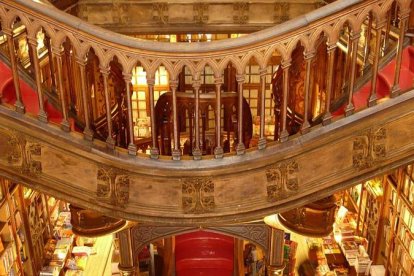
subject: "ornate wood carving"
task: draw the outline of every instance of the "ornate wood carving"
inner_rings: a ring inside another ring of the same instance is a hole
[[[235,12],[235,15],[233,16],[233,20],[235,24],[245,24],[248,22],[249,18],[249,3],[245,2],[236,2],[235,4],[234,2],[233,8]]]
[[[215,209],[214,190],[214,184],[211,178],[189,178],[185,179],[182,185],[182,205],[184,213],[195,214],[201,214],[211,212]]]
[[[205,3],[194,3],[193,5],[194,15],[194,19],[195,23],[202,24],[207,22],[209,18],[208,13],[208,9],[209,5]]]
[[[353,144],[353,166],[358,170],[362,170],[370,168],[382,160],[386,157],[386,148],[385,144],[387,137],[387,132],[385,128],[381,127],[376,129],[370,129],[366,131],[362,135],[355,138]]]
[[[275,2],[274,7],[275,12],[274,19],[275,23],[280,23],[289,20],[289,7],[290,7],[289,3],[285,2]]]
[[[297,192],[298,188],[298,183],[297,174],[299,170],[299,167],[297,162],[293,160],[286,160],[273,165],[268,166],[266,169],[266,175],[268,184],[267,189],[268,201],[273,202],[288,197]]]
[[[125,174],[125,172],[107,167],[102,167],[98,169],[97,176],[97,197],[102,200],[104,200],[117,206],[125,208],[128,203],[129,199],[129,190],[130,182],[129,175]]]
[[[168,23],[169,18],[168,13],[168,4],[166,3],[154,3],[152,7],[153,9],[153,20],[159,22],[157,23],[161,23],[165,24]]]

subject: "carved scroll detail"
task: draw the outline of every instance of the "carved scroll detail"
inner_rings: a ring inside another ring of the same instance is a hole
[[[211,212],[215,209],[214,190],[214,185],[213,181],[209,178],[188,178],[190,179],[185,179],[182,185],[182,205],[184,213],[195,214],[201,214]]]
[[[195,23],[201,24],[203,23],[207,23],[207,22],[209,18],[208,13],[208,4],[204,3],[194,3],[193,6],[194,15],[194,19]]]
[[[387,133],[385,128],[382,127],[377,129],[370,129],[365,132],[361,135],[355,138],[353,145],[353,167],[359,170],[362,170],[370,168],[377,164],[386,157],[386,148],[385,144],[387,137]]]
[[[283,161],[267,167],[266,171],[267,183],[268,181],[267,190],[268,200],[271,202],[286,198],[296,193],[298,189],[298,183],[297,174],[299,170],[298,162],[294,161]]]
[[[120,207],[125,208],[128,203],[129,199],[129,192],[130,180],[129,175],[122,171],[118,170],[114,170],[113,168],[102,167],[98,169],[97,176],[97,197],[102,200]]]
[[[245,2],[235,2],[233,6],[233,10],[235,11],[235,15],[233,17],[233,22],[236,24],[245,24],[247,23],[249,19],[249,14],[248,16],[249,10],[249,3]]]
[[[161,23],[165,24],[168,23],[169,19],[168,12],[168,4],[166,3],[154,3],[152,7],[153,9],[153,20],[159,22],[157,23]]]

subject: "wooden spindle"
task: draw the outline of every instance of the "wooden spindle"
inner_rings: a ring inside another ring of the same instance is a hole
[[[195,79],[194,81],[193,79],[193,87],[195,94],[195,113],[194,117],[195,123],[194,122],[195,132],[195,146],[192,152],[194,161],[195,160],[201,160],[202,153],[200,147],[200,119],[199,104],[200,100],[199,96],[201,83],[199,79]]]
[[[36,88],[38,96],[39,106],[39,110],[38,117],[41,122],[47,123],[48,121],[48,117],[44,107],[45,101],[44,103],[43,94],[41,80],[41,73],[38,55],[37,50],[37,45],[38,45],[37,41],[35,37],[28,37],[28,44],[29,44],[32,55],[33,60],[32,60],[35,72]]]
[[[175,160],[180,160],[181,158],[181,154],[179,136],[178,126],[177,105],[177,95],[178,81],[176,80],[170,80],[170,85],[172,92],[172,98],[173,104],[172,102],[173,108],[173,129],[174,143],[174,147],[172,153],[172,159]]]
[[[153,159],[158,159],[159,157],[159,151],[157,143],[157,132],[156,128],[157,128],[155,115],[155,109],[154,90],[155,80],[154,76],[150,75],[147,74],[147,82],[150,99],[150,107],[151,125],[152,143],[152,147],[150,151],[150,157]]]
[[[352,48],[351,51],[352,52],[351,56],[351,60],[350,64],[351,68],[351,72],[350,77],[348,91],[348,102],[347,106],[345,110],[345,116],[348,116],[354,113],[355,108],[353,102],[353,97],[354,87],[356,75],[357,55],[358,49],[358,43],[360,36],[360,32],[358,32],[352,31],[351,38],[350,36]]]
[[[70,131],[70,125],[68,119],[68,110],[66,100],[66,95],[65,90],[63,84],[62,58],[63,52],[61,48],[57,48],[53,47],[51,48],[52,54],[52,60],[56,60],[57,74],[57,87],[54,87],[57,91],[61,101],[62,116],[63,116],[62,120],[61,125],[62,130],[66,131]]]
[[[236,147],[236,154],[239,155],[243,155],[245,152],[245,146],[243,142],[243,86],[245,79],[244,74],[238,74],[236,75],[236,79],[238,86],[238,143]]]
[[[134,134],[133,123],[132,102],[130,85],[131,85],[132,74],[123,72],[123,75],[126,87],[126,93],[127,109],[128,129],[129,136],[128,153],[131,155],[136,155],[137,153],[137,147],[134,142]]]
[[[15,106],[15,110],[20,113],[25,113],[25,107],[22,101],[20,85],[20,80],[18,71],[17,60],[16,52],[15,47],[13,40],[13,30],[11,29],[3,29],[3,33],[6,35],[7,39],[11,66],[13,77],[13,82],[15,90],[16,98]]]
[[[337,46],[335,41],[334,43],[330,43],[327,47],[328,57],[328,68],[326,90],[326,91],[325,114],[323,118],[323,125],[326,125],[330,123],[332,119],[332,115],[330,111],[331,99],[333,92],[334,70],[336,52]]]
[[[281,67],[283,71],[283,98],[281,114],[282,119],[281,122],[281,130],[279,140],[282,142],[287,141],[288,139],[289,134],[287,130],[287,107],[289,92],[289,72],[291,64],[291,59],[282,62]]]
[[[108,86],[108,79],[110,72],[110,68],[108,67],[101,67],[100,70],[101,73],[103,78],[104,91],[105,101],[106,112],[107,126],[108,133],[106,141],[106,144],[109,149],[115,149],[115,141],[113,138],[113,132],[111,108],[111,104]]]
[[[370,44],[372,36],[372,28],[373,18],[371,14],[369,14],[368,17],[368,27],[366,30],[365,41],[364,54],[363,61],[363,65],[361,68],[361,72],[364,73],[364,70],[367,65],[368,59],[369,61],[369,57],[371,50],[371,46]]]
[[[377,22],[375,27],[374,29],[376,34],[375,41],[374,55],[372,76],[370,96],[368,100],[368,106],[370,107],[375,105],[377,100],[377,95],[376,91],[377,85],[377,81],[379,65],[379,61],[381,53],[381,44],[382,30],[386,23],[385,19],[384,21]]]
[[[261,86],[260,95],[260,131],[258,145],[258,149],[262,150],[266,148],[266,144],[265,129],[265,113],[266,107],[265,103],[266,95],[266,82],[267,68],[265,67],[260,69],[259,74],[260,72],[260,82]]]
[[[84,138],[85,140],[92,141],[93,139],[94,134],[91,128],[91,124],[89,114],[90,114],[88,109],[89,103],[88,99],[89,99],[87,91],[86,76],[86,62],[85,58],[81,57],[76,57],[76,62],[78,65],[80,73],[81,85],[82,103],[85,123],[84,132],[83,130]],[[75,71],[77,70],[73,70],[71,71]]]
[[[311,73],[312,63],[315,56],[315,52],[313,49],[312,51],[308,51],[304,53],[304,57],[306,65],[306,73],[304,83],[304,120],[301,129],[301,133],[303,134],[309,132],[310,128],[309,118],[309,95],[311,88]]]
[[[216,159],[218,159],[223,158],[224,152],[221,143],[221,86],[223,85],[224,81],[223,76],[221,75],[216,75],[214,79],[215,84],[216,88],[216,113],[215,111],[216,117],[216,146],[214,150],[214,154]]]
[[[399,95],[401,91],[400,84],[399,86],[400,78],[401,67],[402,57],[403,47],[406,30],[407,25],[409,16],[410,14],[410,9],[406,9],[404,10],[400,10],[400,11],[398,15],[400,19],[398,45],[397,50],[396,63],[394,77],[394,81],[393,86],[391,90],[391,97],[395,97]]]

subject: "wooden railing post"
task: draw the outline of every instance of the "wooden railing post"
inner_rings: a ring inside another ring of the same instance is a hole
[[[391,97],[395,97],[399,95],[401,91],[400,85],[399,84],[400,80],[400,76],[402,57],[403,47],[405,36],[408,21],[410,13],[411,12],[409,8],[403,10],[401,9],[398,15],[400,19],[399,26],[399,34],[397,52],[396,62],[393,86],[391,90]]]
[[[119,252],[120,258],[118,266],[119,271],[121,276],[136,276],[139,271],[139,267],[134,265],[134,258],[132,244],[132,239],[131,228],[128,228],[121,231],[116,234],[119,242]]]
[[[170,80],[170,82],[169,82],[172,92],[172,98],[173,104],[172,102],[173,110],[173,129],[174,143],[174,147],[172,153],[172,159],[175,160],[180,160],[181,158],[180,141],[178,127],[177,105],[177,96],[176,94],[178,86],[178,81],[176,80]]]
[[[51,91],[56,91],[57,89],[58,84],[56,84],[56,80],[54,63],[54,59],[52,47],[50,39],[48,36],[45,36],[45,44],[48,50],[49,65],[51,81]]]
[[[373,17],[371,13],[368,16],[368,26],[366,30],[365,31],[365,43],[363,61],[363,66],[361,66],[361,72],[363,73],[365,68],[366,68],[369,57],[371,50],[371,46],[370,42],[372,37],[372,29]]]
[[[201,160],[202,156],[202,153],[200,147],[200,123],[199,104],[200,100],[199,96],[201,83],[198,75],[193,81],[193,87],[195,94],[195,113],[194,118],[195,124],[194,122],[195,132],[195,146],[192,152],[194,161],[195,160]]]
[[[157,143],[157,131],[156,126],[157,128],[155,117],[155,109],[154,90],[155,80],[154,76],[151,75],[151,76],[147,74],[147,82],[150,99],[150,105],[151,125],[152,143],[152,147],[150,151],[150,157],[153,159],[158,159],[159,157],[159,151]]]
[[[126,96],[127,106],[128,130],[129,136],[128,153],[131,155],[136,155],[137,153],[137,147],[134,142],[134,136],[133,121],[132,106],[131,91],[130,87],[132,76],[132,74],[123,72],[123,75],[126,87]]]
[[[304,83],[304,120],[301,129],[301,133],[303,134],[309,132],[310,128],[309,117],[309,98],[311,87],[311,73],[312,63],[315,56],[315,52],[313,49],[312,51],[308,51],[304,52],[304,57],[306,65],[306,73]],[[328,93],[328,89],[327,92],[325,93]]]
[[[330,43],[327,45],[328,59],[328,66],[326,90],[325,114],[323,118],[323,125],[326,125],[330,123],[332,119],[332,115],[330,111],[331,99],[333,92],[334,70],[336,51],[337,47],[336,42]]]
[[[111,117],[111,104],[109,92],[108,87],[108,79],[110,71],[110,67],[101,67],[100,70],[101,73],[103,78],[104,92],[105,100],[106,114],[107,122],[108,136],[107,134],[106,144],[109,149],[115,149],[115,141],[113,138],[112,115]]]
[[[236,76],[236,80],[238,84],[238,143],[236,147],[236,154],[239,155],[243,155],[245,152],[245,146],[243,142],[243,86],[245,79],[244,74],[237,74]]]
[[[80,73],[81,82],[82,104],[83,104],[85,125],[83,133],[84,135],[84,139],[92,142],[94,134],[91,128],[91,123],[89,115],[90,115],[88,108],[89,104],[88,105],[88,100],[89,98],[87,93],[86,74],[86,62],[85,58],[79,57],[77,56],[75,59],[78,65]]]
[[[28,44],[29,44],[33,59],[32,61],[34,66],[35,75],[36,83],[36,88],[38,96],[39,106],[39,110],[38,117],[41,122],[47,123],[48,121],[48,117],[46,111],[45,113],[44,105],[45,103],[43,98],[43,94],[41,80],[41,74],[40,67],[37,50],[37,45],[38,45],[37,41],[35,37],[29,36],[28,39]]]
[[[215,114],[216,118],[216,146],[214,150],[214,154],[216,159],[218,159],[223,158],[224,152],[224,151],[221,144],[221,86],[223,85],[224,81],[223,76],[221,75],[216,75],[214,79],[215,84],[216,88],[216,110]]]
[[[289,134],[287,130],[287,107],[289,92],[289,72],[291,64],[291,59],[286,60],[282,61],[281,67],[283,71],[283,98],[281,114],[282,119],[281,122],[281,128],[279,140],[283,142],[287,141],[288,139]]]
[[[20,85],[18,69],[17,63],[17,59],[15,47],[13,40],[13,33],[12,29],[3,29],[3,33],[6,35],[7,39],[8,47],[9,51],[9,55],[11,66],[13,77],[13,82],[15,90],[16,95],[15,110],[20,113],[25,113],[25,107],[22,101]]]
[[[387,21],[383,20],[379,22],[376,22],[376,24],[374,28],[376,36],[375,39],[374,57],[372,71],[371,87],[370,96],[368,100],[368,106],[370,107],[376,105],[377,97],[376,88],[377,90],[377,81],[379,65],[379,61],[381,54],[381,45],[382,31]]]
[[[266,144],[267,144],[266,140],[265,131],[265,112],[266,108],[265,104],[266,92],[266,79],[267,69],[266,67],[259,69],[260,77],[261,90],[260,97],[260,132],[258,144],[258,148],[259,150],[264,149],[266,148]]]
[[[57,70],[57,87],[54,87],[57,91],[61,101],[62,114],[63,116],[61,124],[61,128],[65,131],[70,131],[70,125],[68,119],[68,111],[66,101],[67,94],[66,96],[65,90],[63,86],[63,82],[62,57],[63,53],[62,49],[54,47],[51,48],[52,54],[51,52],[52,60],[56,60]]]
[[[347,106],[345,110],[345,116],[348,116],[354,113],[355,108],[353,102],[353,97],[354,87],[356,75],[357,55],[358,49],[358,43],[360,36],[360,32],[355,32],[354,29],[350,35],[351,47],[352,45],[351,54],[351,60],[350,64],[351,68],[349,84],[348,91],[348,102]]]

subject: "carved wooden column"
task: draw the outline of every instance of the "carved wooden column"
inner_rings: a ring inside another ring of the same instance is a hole
[[[401,91],[401,89],[399,85],[402,57],[403,47],[406,30],[409,17],[410,13],[411,12],[409,8],[407,9],[401,9],[398,15],[399,19],[400,19],[399,26],[399,34],[397,51],[396,64],[395,69],[394,82],[393,86],[391,90],[391,97],[393,97],[398,96]]]
[[[100,71],[103,77],[104,93],[105,99],[106,115],[107,123],[108,133],[106,141],[106,144],[109,149],[115,149],[115,141],[112,136],[113,136],[112,118],[111,111],[111,105],[109,92],[108,87],[108,79],[110,71],[109,67],[102,67],[101,66]]]
[[[311,87],[311,73],[312,63],[315,56],[315,51],[313,50],[311,51],[307,51],[304,53],[304,57],[306,65],[306,73],[304,83],[304,121],[301,128],[301,133],[303,134],[309,132],[310,127],[309,120],[309,95]]]
[[[93,132],[91,129],[91,124],[89,114],[90,114],[88,110],[89,103],[88,99],[89,99],[87,92],[86,76],[86,72],[85,65],[86,67],[86,62],[85,58],[76,56],[76,63],[78,64],[80,72],[81,83],[82,103],[83,104],[85,125],[83,133],[84,135],[84,139],[90,141],[94,140],[93,139]]]
[[[52,58],[49,62],[53,63],[52,60],[56,60],[57,74],[57,87],[55,86],[56,91],[60,98],[63,118],[61,124],[61,128],[65,131],[70,131],[70,125],[68,119],[68,112],[66,100],[66,96],[65,90],[63,84],[62,58],[63,52],[61,48],[53,47],[51,48],[52,54]]]
[[[267,68],[265,67],[259,70],[260,75],[261,90],[260,97],[260,135],[258,143],[258,149],[265,149],[266,147],[265,126],[265,112],[266,108],[265,104],[266,92],[266,80]]]
[[[283,261],[284,235],[284,231],[273,227],[269,226],[270,230],[270,234],[268,243],[269,243],[268,249],[269,251],[267,255],[267,268],[269,276],[278,275],[283,275],[283,271],[285,266]]]
[[[215,76],[214,80],[216,88],[216,113],[215,111],[216,117],[216,148],[215,146],[214,152],[215,158],[220,159],[218,158],[223,158],[224,152],[221,143],[221,86],[223,85],[224,81],[223,77],[224,76],[220,75],[219,76]]]
[[[132,74],[123,72],[123,75],[126,87],[127,108],[128,128],[129,138],[128,153],[131,155],[136,155],[137,153],[137,147],[134,142],[133,120],[132,109],[131,89],[130,87],[132,76]]]
[[[345,116],[348,116],[354,113],[355,108],[352,101],[353,96],[355,79],[356,75],[357,56],[358,48],[358,43],[360,36],[360,32],[351,31],[353,32],[350,34],[350,38],[352,47],[351,61],[350,63],[351,69],[349,81],[348,94],[348,104],[345,110]]]
[[[177,97],[176,93],[178,86],[178,80],[170,80],[170,85],[172,92],[172,96],[173,104],[172,102],[173,108],[173,129],[174,143],[174,147],[172,153],[172,159],[175,160],[180,160],[181,158],[180,142],[178,126],[177,107]]]
[[[323,125],[326,125],[330,123],[332,119],[332,115],[330,111],[331,98],[333,93],[334,67],[335,62],[336,50],[337,47],[336,42],[330,43],[327,45],[328,59],[328,66],[326,92],[326,97],[325,114],[323,118]]]
[[[387,21],[383,20],[379,22],[376,22],[376,26],[374,28],[376,35],[375,40],[374,57],[372,71],[372,75],[370,96],[368,100],[368,106],[370,107],[375,105],[377,100],[376,87],[377,89],[377,78],[379,66],[379,61],[381,53],[381,44],[382,30],[385,25],[386,22]]]
[[[46,112],[45,111],[44,106],[44,102],[42,89],[41,78],[41,72],[40,67],[37,50],[37,46],[38,44],[36,38],[34,37],[29,36],[28,41],[32,55],[33,59],[32,61],[34,66],[35,75],[36,83],[36,88],[38,96],[39,106],[39,112],[38,117],[41,122],[47,123],[48,121],[48,117]]]
[[[244,74],[237,74],[236,76],[236,80],[238,84],[238,143],[236,147],[236,154],[239,155],[243,155],[245,152],[245,146],[243,142],[243,86],[245,79]]]
[[[155,113],[155,109],[154,90],[155,80],[154,76],[151,76],[147,74],[147,83],[149,92],[150,100],[150,107],[151,125],[152,145],[152,147],[150,151],[150,157],[153,159],[158,159],[159,157],[159,150],[157,144],[157,137],[156,122],[155,118],[156,114]]]
[[[361,66],[361,72],[363,73],[364,70],[368,61],[371,50],[371,46],[370,43],[372,35],[372,29],[373,17],[371,13],[368,16],[368,23],[367,28],[365,31],[365,45],[364,49],[363,66]]]
[[[22,101],[18,70],[16,53],[15,46],[13,40],[13,33],[12,29],[3,29],[3,33],[6,35],[9,51],[9,56],[11,64],[11,67],[13,75],[13,82],[15,90],[16,95],[15,110],[20,113],[25,113],[25,107]]]
[[[202,153],[200,149],[200,125],[199,121],[200,116],[199,111],[199,100],[200,102],[199,96],[201,83],[199,79],[199,77],[197,77],[197,78],[193,80],[193,87],[195,94],[195,113],[194,118],[195,124],[194,122],[195,132],[195,146],[192,152],[194,161],[195,160],[201,160]]]
[[[45,44],[48,50],[49,66],[50,70],[51,82],[51,91],[56,91],[57,89],[56,78],[55,74],[54,59],[53,52],[50,39],[48,36],[45,36]]]
[[[127,228],[117,233],[119,244],[120,261],[118,267],[121,276],[132,276],[137,275],[137,272],[139,272],[139,267],[134,266],[134,258],[133,254],[132,247],[131,228]]]
[[[289,92],[289,71],[291,64],[291,59],[287,60],[284,60],[281,65],[281,66],[283,70],[283,98],[281,116],[282,117],[281,124],[281,128],[279,140],[282,142],[287,141],[288,139],[289,134],[286,128],[287,126],[287,107]]]

